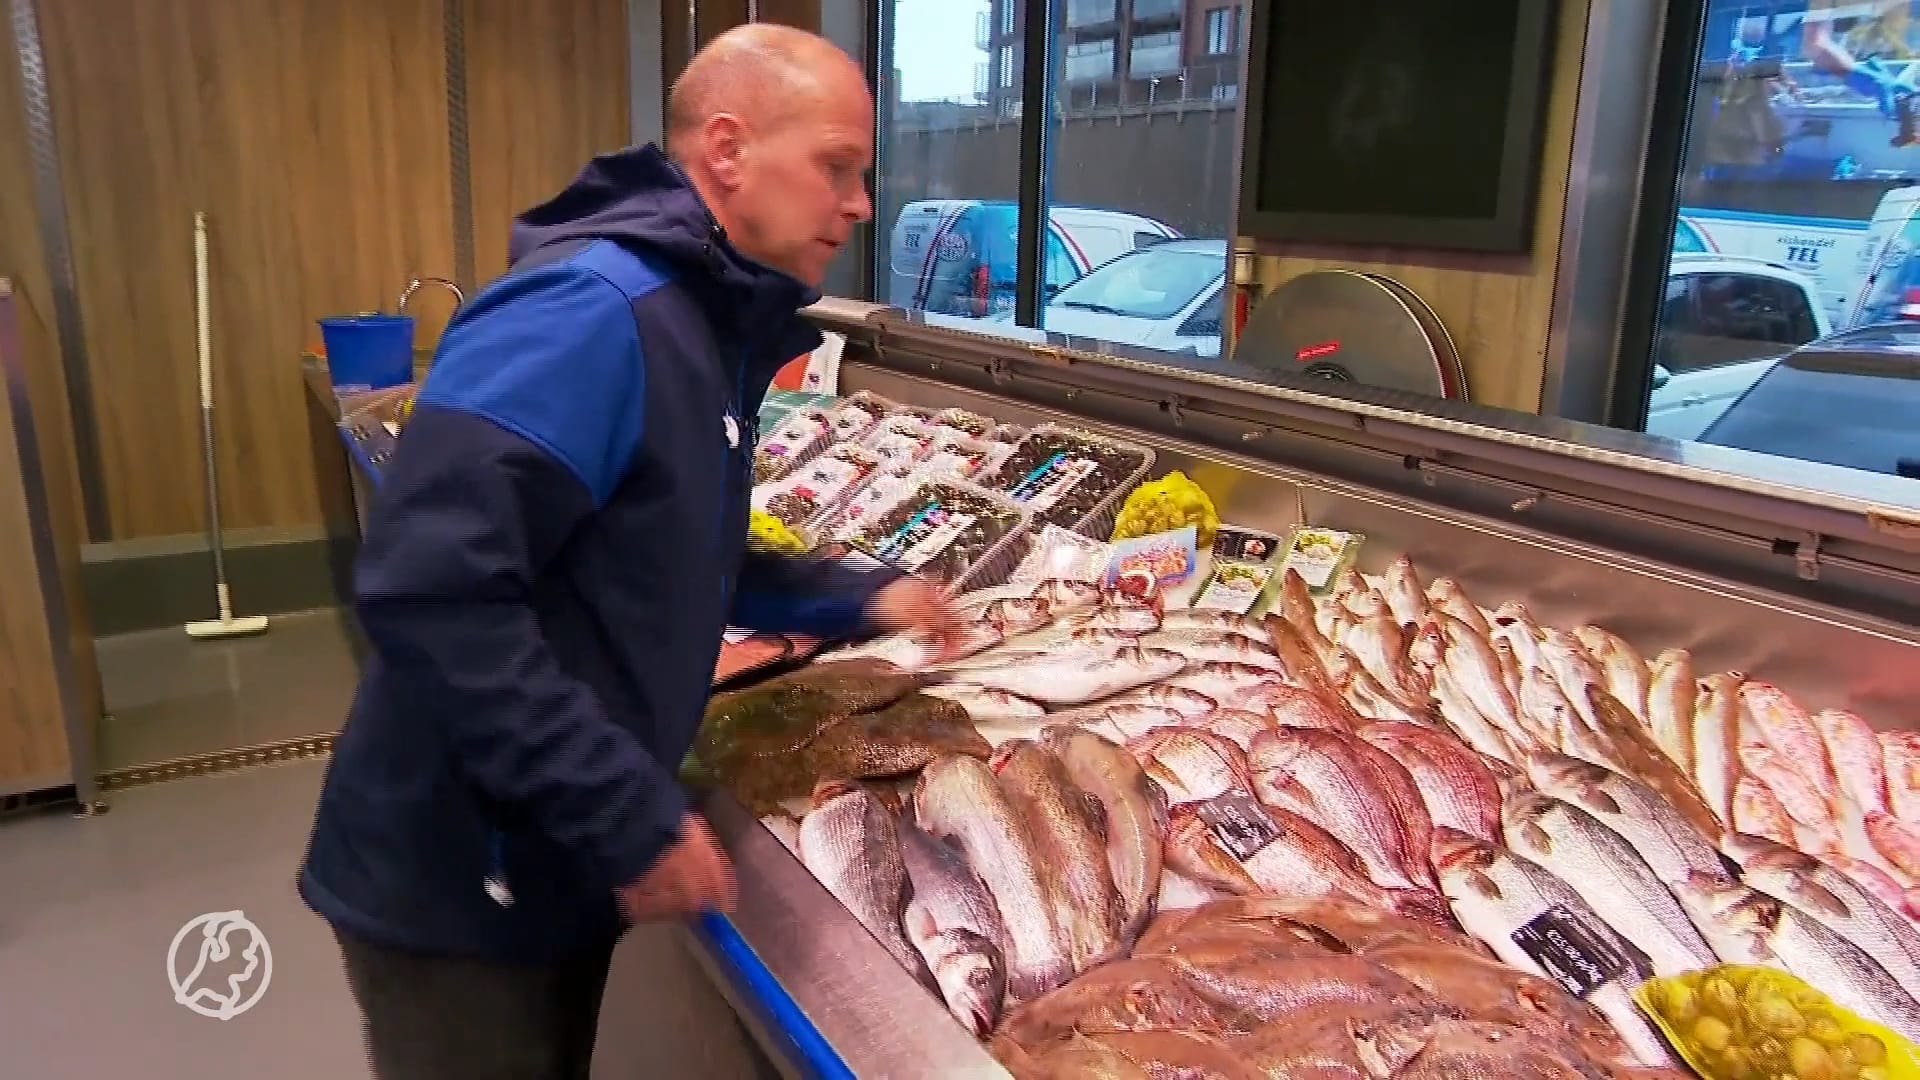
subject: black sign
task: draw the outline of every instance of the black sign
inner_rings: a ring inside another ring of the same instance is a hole
[[[1589,915],[1577,912],[1557,903],[1512,933],[1513,941],[1551,977],[1571,993],[1584,998],[1596,989],[1637,968],[1632,950],[1612,929]]]
[[[1232,526],[1221,526],[1216,533],[1213,549],[1214,557],[1221,559],[1259,564],[1269,561],[1282,547],[1282,539],[1275,534]]]
[[[1243,864],[1283,835],[1283,830],[1253,796],[1237,791],[1229,791],[1213,799],[1202,803],[1198,807],[1199,817],[1212,828],[1221,843]]]

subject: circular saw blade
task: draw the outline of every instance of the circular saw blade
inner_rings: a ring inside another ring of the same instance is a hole
[[[1459,400],[1468,398],[1465,375],[1450,335],[1432,309],[1405,285],[1381,275],[1348,270],[1318,270],[1296,277],[1276,288],[1254,307],[1234,349],[1234,360],[1248,366]]]

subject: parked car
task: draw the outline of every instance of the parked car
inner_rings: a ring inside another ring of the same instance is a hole
[[[897,219],[891,238],[888,304],[938,314],[982,319],[1013,311],[1017,272],[1018,204],[1006,201],[928,200],[907,204]],[[1178,231],[1155,219],[1122,211],[1072,206],[1053,206],[1046,235],[1043,289],[1055,293],[1096,267],[1127,252],[1178,237]]]
[[[1920,323],[1892,322],[1845,331],[1789,352],[1760,377],[1700,435],[1700,442],[1920,480],[1920,352]]]
[[[1682,253],[1671,258],[1646,428],[1647,433],[1685,440],[1694,438],[1788,350],[1828,335],[1833,329],[1811,279],[1784,266],[1752,259],[1700,253]]]
[[[1044,307],[1042,325],[1046,330],[1112,342],[1210,357],[1219,356],[1225,295],[1226,241],[1219,239],[1178,239],[1130,252],[1102,265],[1054,295]]]

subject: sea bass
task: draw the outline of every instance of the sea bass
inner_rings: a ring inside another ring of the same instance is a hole
[[[1009,802],[1027,824],[1047,866],[1044,877],[1059,921],[1068,932],[1076,974],[1114,958],[1124,952],[1124,910],[1112,876],[1104,839],[1105,811],[1072,782],[1064,762],[1044,745],[1028,740],[1014,740],[999,747],[991,763]]]
[[[1167,708],[1187,717],[1204,716],[1221,706],[1217,700],[1199,692],[1182,687],[1163,685],[1156,685],[1119,695],[1102,703],[1107,707],[1118,707],[1130,705],[1141,705]]]
[[[970,669],[965,674],[969,683],[1002,689],[1029,699],[1058,706],[1082,704],[1166,679],[1188,666],[1185,657],[1165,650],[1132,648],[1118,650],[1112,656],[1089,663],[1085,658],[1072,655],[1043,657],[998,668]]]
[[[1500,792],[1497,782],[1478,754],[1452,737],[1426,727],[1402,723],[1378,723],[1361,729],[1358,736],[1398,761],[1412,777],[1434,825],[1450,826],[1492,843],[1499,835]]]
[[[961,683],[951,683],[926,687],[921,693],[954,702],[962,707],[973,720],[1037,719],[1046,715],[1046,709],[1038,703],[1000,689]]]
[[[1741,880],[1754,889],[1789,904],[1850,941],[1877,961],[1911,995],[1920,996],[1920,933],[1908,919],[1838,869],[1817,858],[1780,845],[1758,840],[1742,862]]]
[[[1614,751],[1614,756],[1625,766],[1624,773],[1638,778],[1662,798],[1698,831],[1710,835],[1717,834],[1722,825],[1711,807],[1703,798],[1693,778],[1668,758],[1652,736],[1622,704],[1602,687],[1589,687],[1589,698],[1598,721],[1600,734]]]
[[[1296,812],[1324,826],[1360,857],[1374,881],[1387,888],[1433,888],[1434,878],[1426,857],[1433,824],[1411,775],[1393,758],[1359,738],[1326,731],[1295,729],[1261,734],[1249,759],[1254,775],[1254,791],[1264,803]]]
[[[816,788],[811,811],[801,821],[799,840],[801,860],[813,874],[909,972],[925,983],[931,980],[919,954],[907,941],[900,924],[907,893],[907,877],[896,821],[874,793],[863,787],[830,781]]]
[[[1543,867],[1575,890],[1608,924],[1647,955],[1657,976],[1672,976],[1713,966],[1715,954],[1691,923],[1687,913],[1626,841],[1580,808],[1545,794],[1518,792],[1507,800],[1503,815],[1504,833],[1509,849]]]
[[[1551,978],[1549,971],[1516,941],[1515,933],[1533,925],[1551,910],[1557,918],[1573,922],[1587,935],[1607,944],[1616,955],[1626,958],[1626,969],[1584,995],[1615,1027],[1637,1063],[1653,1066],[1677,1065],[1663,1039],[1632,1000],[1631,991],[1652,975],[1651,969],[1571,887],[1543,868],[1501,848],[1483,843],[1455,830],[1438,829],[1435,836],[1434,859],[1446,895],[1461,925],[1492,949],[1502,961],[1526,973]]]
[[[1660,881],[1669,884],[1684,880],[1692,873],[1724,876],[1728,873],[1707,833],[1703,834],[1655,792],[1640,781],[1586,761],[1562,755],[1535,755],[1524,762],[1528,776],[1540,791],[1578,806],[1632,845]]]
[[[1920,1005],[1872,957],[1801,910],[1738,882],[1693,877],[1674,891],[1724,962],[1776,967],[1795,975],[1827,994],[1834,1002],[1885,1025],[1909,1039],[1920,1038]]]
[[[1235,825],[1229,833],[1239,850],[1230,847],[1195,803],[1172,808],[1166,839],[1167,864],[1186,877],[1240,896],[1267,894],[1298,903],[1323,898],[1343,899],[1390,910],[1395,906],[1395,895],[1372,882],[1355,855],[1320,826],[1287,811],[1257,806],[1241,807],[1238,816],[1252,820],[1252,828]]]
[[[1167,682],[1169,686],[1191,690],[1215,700],[1221,707],[1240,708],[1246,695],[1267,684],[1286,682],[1287,676],[1273,668],[1234,662],[1209,661],[1201,663]]]
[[[955,756],[937,759],[923,769],[913,795],[916,822],[933,837],[955,845],[992,894],[1005,931],[1009,997],[1016,1001],[1033,999],[1072,977],[1074,969],[1069,937],[1056,918],[1052,897],[1045,880],[1052,853],[1041,850],[1024,818],[1014,810],[988,765],[974,758]]]
[[[903,822],[899,829],[901,848],[912,892],[901,922],[909,940],[924,959],[951,1013],[977,1037],[985,1037],[998,1022],[1006,990],[1005,933],[993,895],[956,849],[930,836],[911,822]]]
[[[1119,896],[1121,937],[1131,945],[1154,915],[1160,888],[1168,808],[1162,791],[1151,782],[1130,752],[1091,732],[1067,726],[1053,726],[1042,732],[1041,742],[1058,756],[1074,786],[1098,800],[1103,808],[1102,829],[1111,880]]]

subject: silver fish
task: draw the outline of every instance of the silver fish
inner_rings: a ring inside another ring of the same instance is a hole
[[[961,683],[948,683],[925,687],[921,692],[931,696],[951,701],[962,706],[971,718],[978,720],[1034,719],[1047,715],[1045,708],[1038,703],[1000,689]]]
[[[1230,791],[1252,791],[1246,754],[1230,740],[1198,727],[1158,728],[1128,742],[1126,748],[1140,763],[1146,775],[1155,781],[1164,792],[1169,806],[1212,799]]]
[[[1712,843],[1648,786],[1636,779],[1594,763],[1564,755],[1544,754],[1528,757],[1523,764],[1528,776],[1540,791],[1576,805],[1625,839],[1647,864],[1661,882],[1670,885],[1696,873],[1726,876],[1727,871]]]
[[[1559,918],[1575,922],[1588,935],[1607,943],[1615,953],[1627,958],[1626,969],[1584,995],[1615,1027],[1635,1059],[1646,1066],[1677,1067],[1665,1041],[1632,999],[1632,991],[1652,975],[1652,970],[1571,887],[1543,868],[1504,849],[1485,843],[1457,831],[1443,828],[1435,831],[1433,858],[1445,894],[1461,926],[1489,947],[1500,960],[1525,973],[1551,978],[1553,974],[1520,945],[1516,933],[1535,924],[1552,909]]]
[[[1504,835],[1509,849],[1545,868],[1580,894],[1619,934],[1646,953],[1657,975],[1672,976],[1712,966],[1716,956],[1680,906],[1649,867],[1626,841],[1580,808],[1547,795],[1517,792],[1506,801],[1503,816]]]
[[[1520,720],[1517,700],[1502,671],[1488,639],[1475,632],[1468,624],[1453,616],[1442,616],[1442,627],[1447,643],[1445,665],[1453,683],[1477,712],[1510,738],[1526,731]]]
[[[1004,667],[967,670],[967,682],[1002,689],[1046,704],[1081,704],[1168,679],[1188,666],[1185,657],[1165,650],[1132,648],[1120,650],[1111,656],[1089,663],[1084,656],[1070,654],[1020,662]]]
[[[1219,702],[1214,698],[1194,690],[1176,686],[1159,685],[1151,686],[1114,697],[1105,702],[1106,706],[1145,705],[1168,708],[1190,718],[1205,715],[1219,707]]]
[[[1123,906],[1112,875],[1105,844],[1105,812],[1100,803],[1073,783],[1060,756],[1038,742],[1017,739],[999,747],[990,763],[1010,804],[1025,819],[1040,850],[1045,852],[1047,872],[1043,877],[1054,900],[1059,921],[1068,932],[1076,974],[1116,958],[1126,950]]]
[[[1695,775],[1694,726],[1700,689],[1690,652],[1684,649],[1670,649],[1659,653],[1650,664],[1646,717],[1656,741],[1671,760],[1690,775]],[[1710,796],[1707,803],[1719,814],[1728,809],[1726,798],[1716,801]]]
[[[936,759],[923,769],[914,792],[915,816],[920,827],[936,838],[955,845],[991,893],[1005,930],[1009,998],[1014,1001],[1030,1000],[1068,980],[1074,972],[1068,935],[1058,921],[1045,880],[1050,853],[1042,852],[1025,820],[1014,810],[988,765],[974,758],[956,755]]]
[[[1381,591],[1395,620],[1401,625],[1419,625],[1427,615],[1429,608],[1425,592],[1410,557],[1403,555],[1390,564],[1383,577]]]
[[[1210,662],[1231,663],[1270,670],[1283,678],[1286,673],[1285,665],[1270,649],[1239,635],[1226,635],[1218,638],[1158,641],[1151,645],[1178,653],[1194,665]]]
[[[800,857],[810,871],[908,971],[924,982],[931,981],[918,952],[907,942],[900,924],[907,897],[906,871],[895,819],[875,794],[866,788],[830,782],[815,790],[812,808],[802,820],[799,832]]]
[[[1696,876],[1680,884],[1674,891],[1721,959],[1725,962],[1775,967],[1797,976],[1828,995],[1834,1002],[1887,1026],[1909,1039],[1920,1038],[1920,1005],[1887,971],[1858,947],[1799,909],[1738,882]]]
[[[1733,796],[1741,771],[1738,748],[1742,711],[1740,688],[1746,677],[1740,672],[1724,672],[1700,679],[1693,714],[1687,718],[1692,748],[1692,769],[1702,798],[1723,823],[1734,827]],[[1662,708],[1659,674],[1657,670],[1653,699],[1656,708]],[[1656,715],[1656,734],[1661,722]]]
[[[1920,933],[1912,922],[1839,870],[1811,855],[1763,841],[1765,850],[1752,850],[1742,862],[1741,881],[1759,891],[1789,904],[1844,937],[1874,959],[1910,994],[1920,998]]]
[[[1259,620],[1227,612],[1205,609],[1181,608],[1164,612],[1159,627],[1165,631],[1206,630],[1220,632],[1229,632],[1259,639],[1266,637]]]
[[[1265,684],[1286,682],[1286,677],[1272,669],[1237,663],[1205,662],[1167,681],[1169,686],[1191,690],[1211,698],[1221,707],[1238,707],[1241,697]]]
[[[1099,801],[1103,809],[1103,833],[1111,877],[1120,899],[1123,939],[1129,948],[1154,916],[1159,892],[1168,808],[1165,797],[1127,750],[1091,732],[1066,726],[1052,726],[1042,732],[1041,742],[1057,754],[1074,785]]]
[[[931,837],[912,822],[903,822],[899,829],[902,852],[913,894],[903,915],[903,929],[927,965],[951,1013],[977,1036],[984,1037],[997,1024],[1006,989],[1004,949],[1005,931],[992,894],[957,849]]]
[[[1159,629],[1162,624],[1161,614],[1150,606],[1141,605],[1104,603],[1098,607],[1073,617],[1073,624],[1076,629],[1108,629],[1143,634]]]
[[[1124,739],[1131,740],[1159,728],[1188,726],[1195,718],[1169,706],[1129,703],[1097,705],[1087,715],[1088,720],[1100,722],[1088,724],[1096,728],[1101,723],[1110,727]]]
[[[940,642],[904,632],[888,635],[832,653],[831,660],[880,659],[906,672],[922,672],[940,664],[958,661],[999,645],[1006,639],[1002,627],[988,621],[972,621],[963,624],[951,649],[945,652]]]
[[[1651,684],[1651,673],[1646,659],[1625,639],[1597,625],[1588,624],[1576,628],[1573,633],[1604,672],[1605,688],[1643,723],[1650,725],[1648,702]]]

